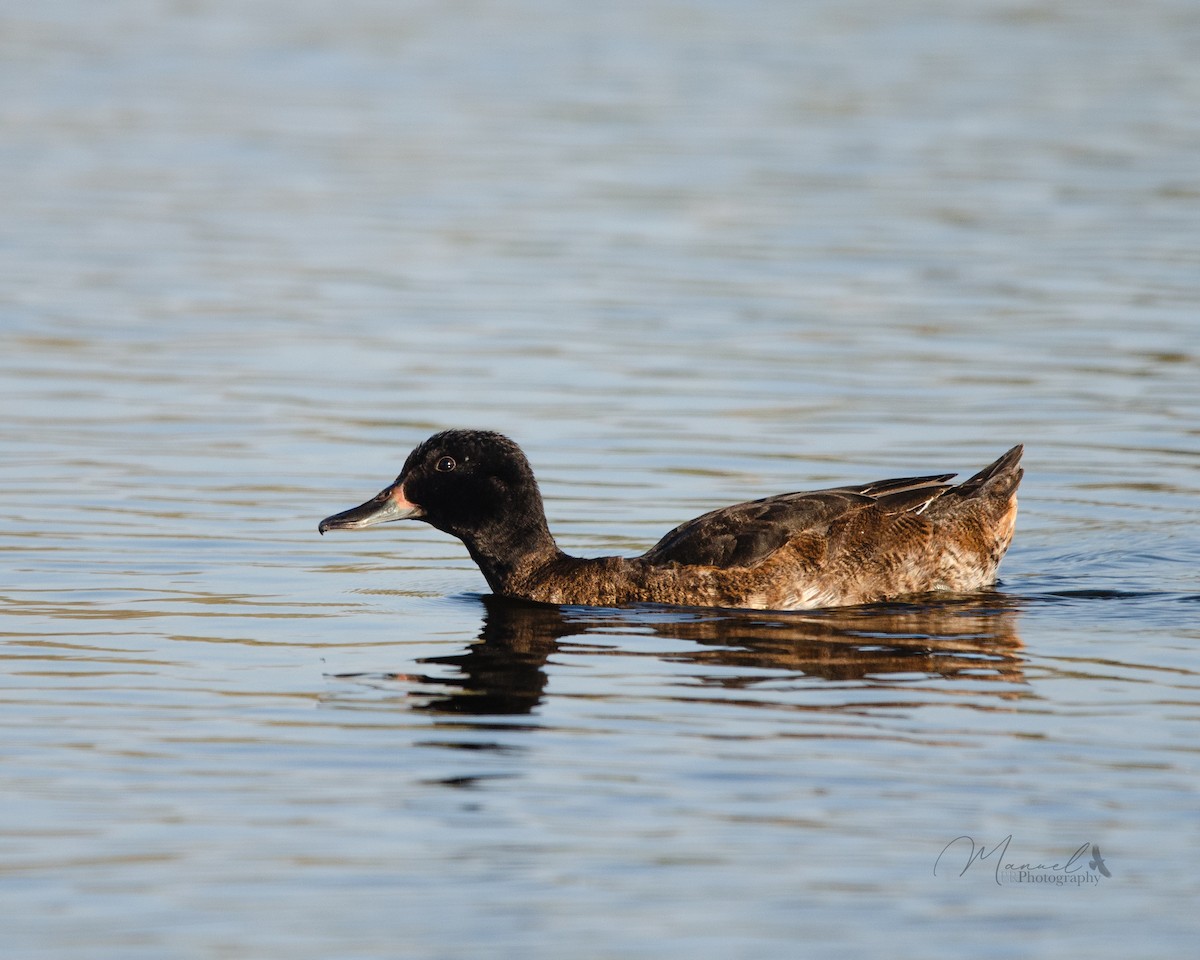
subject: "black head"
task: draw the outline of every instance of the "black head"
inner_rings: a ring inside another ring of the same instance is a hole
[[[420,519],[471,544],[481,534],[503,528],[528,531],[531,524],[544,530],[545,522],[541,498],[531,467],[520,448],[505,436],[491,431],[449,430],[434,435],[413,450],[395,482],[370,501],[321,521],[319,530],[360,528],[399,519]]]
[[[517,444],[501,434],[489,431],[449,430],[434,435],[414,449],[406,461],[397,482],[403,489],[405,498],[423,512],[421,518],[441,530],[461,537],[486,528],[505,518],[516,518],[532,509],[538,514],[542,514],[542,501],[532,469]]]

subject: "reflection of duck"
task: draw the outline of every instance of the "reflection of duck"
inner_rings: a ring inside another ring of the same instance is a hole
[[[1017,447],[957,487],[948,483],[953,474],[889,480],[805,493],[786,494],[719,509],[676,527],[641,557],[574,558],[560,551],[548,529],[541,498],[530,464],[514,442],[494,432],[452,430],[435,435],[412,451],[396,481],[369,502],[322,520],[318,530],[355,529],[404,518],[420,519],[463,540],[495,594],[547,603],[602,606],[652,602],[723,608],[806,609],[869,603],[935,591],[968,593],[990,585],[1013,534],[1022,447]]]
[[[780,680],[778,672],[832,681],[887,681],[890,675],[933,675],[962,682],[996,681],[1022,683],[1021,643],[1015,631],[1016,611],[1001,595],[963,602],[846,610],[817,614],[767,616],[742,612],[688,611],[651,607],[624,610],[565,608],[486,597],[487,611],[479,641],[461,653],[424,659],[421,663],[455,667],[453,676],[402,676],[423,688],[412,703],[420,709],[476,715],[513,715],[530,713],[542,700],[548,680],[545,667],[550,656],[560,650],[569,655],[572,645],[564,639],[626,632],[694,643],[694,650],[640,653],[706,668],[716,665],[735,670],[701,671],[704,683],[739,689]],[[587,643],[589,656],[606,650]],[[977,689],[980,693],[995,697],[995,687]],[[639,655],[624,646],[612,653]]]
[[[998,596],[957,602],[842,609],[771,619],[741,614],[710,623],[672,625],[669,636],[720,646],[695,652],[686,657],[692,662],[781,670],[832,681],[865,680],[893,674],[923,674],[958,680],[984,679],[1023,682],[1021,644],[1015,630],[1016,612]],[[734,676],[719,679],[726,686],[752,686],[759,678]]]

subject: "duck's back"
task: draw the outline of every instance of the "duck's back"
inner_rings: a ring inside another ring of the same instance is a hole
[[[679,593],[678,587],[709,593],[709,601],[720,605],[780,609],[849,605],[935,591],[967,592],[991,584],[1013,534],[1022,448],[1018,446],[959,486],[949,484],[953,474],[896,479],[810,492],[785,494],[715,510],[673,529],[639,559],[647,592]]]
[[[718,509],[680,525],[667,534],[642,557],[651,564],[673,563],[730,567],[749,567],[760,563],[784,545],[808,532],[828,529],[835,521],[873,507],[892,512],[921,509],[947,489],[950,475],[900,479],[814,491],[783,494]]]

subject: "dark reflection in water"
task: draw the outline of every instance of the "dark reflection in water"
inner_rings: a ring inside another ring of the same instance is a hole
[[[812,613],[765,615],[761,612],[689,611],[650,606],[622,609],[587,609],[530,604],[486,596],[486,615],[479,639],[460,653],[422,659],[420,663],[454,668],[449,676],[402,674],[342,675],[342,679],[414,683],[421,689],[405,701],[415,709],[467,715],[521,715],[531,713],[546,696],[548,659],[557,652],[584,652],[588,655],[649,656],[702,668],[694,678],[705,685],[742,690],[792,677],[867,684],[933,677],[965,682],[994,681],[1024,683],[1022,645],[1016,630],[1016,599],[989,593],[968,599],[927,604],[898,604]],[[595,644],[580,638],[624,635],[694,643],[692,650],[646,651],[643,645]]]

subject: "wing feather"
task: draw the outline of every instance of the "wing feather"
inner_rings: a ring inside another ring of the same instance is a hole
[[[827,530],[832,523],[858,511],[877,508],[888,514],[919,513],[950,487],[947,482],[955,474],[943,474],[929,477],[903,478],[809,492],[789,493],[718,509],[682,524],[668,533],[644,555],[644,559],[654,564],[674,563],[731,567],[748,567],[759,563],[790,541],[809,532]]]

